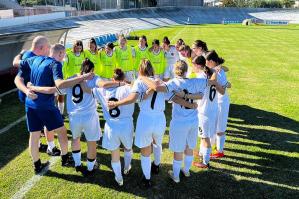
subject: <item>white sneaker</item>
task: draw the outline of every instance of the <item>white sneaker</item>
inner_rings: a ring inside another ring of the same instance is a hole
[[[115,180],[118,184],[119,186],[123,186],[123,180],[122,176],[119,180],[115,175]]]
[[[187,172],[182,168],[181,167],[181,171],[185,177],[190,177],[191,176],[189,171]]]
[[[125,167],[124,170],[124,175],[128,175],[131,169],[131,163],[127,169]]]
[[[173,171],[171,170],[169,170],[168,173],[170,177],[175,183],[179,183],[180,181],[179,176],[178,178],[174,177]]]

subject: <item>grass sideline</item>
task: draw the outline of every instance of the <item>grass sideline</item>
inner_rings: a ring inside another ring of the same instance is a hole
[[[97,172],[95,176],[89,179],[84,178],[71,168],[62,168],[58,163],[24,196],[28,198],[130,198],[134,197],[151,198],[271,198],[297,198],[299,193],[299,108],[297,104],[299,100],[299,70],[298,57],[299,47],[297,43],[299,39],[299,25],[281,26],[251,26],[247,27],[239,25],[194,25],[170,27],[136,32],[137,35],[147,34],[150,43],[152,39],[167,36],[174,42],[181,37],[189,44],[196,39],[201,39],[207,42],[209,49],[216,49],[219,54],[226,59],[225,65],[229,67],[228,78],[233,88],[229,90],[231,101],[230,115],[225,158],[211,163],[212,168],[207,171],[201,171],[193,166],[190,179],[182,178],[179,185],[172,184],[167,175],[167,170],[171,168],[172,155],[168,149],[168,131],[164,139],[163,147],[162,174],[152,177],[156,184],[153,189],[146,191],[139,189],[138,184],[141,174],[139,149],[134,148],[133,167],[130,177],[124,177],[125,185],[119,189],[114,182],[113,174],[110,168],[110,153],[98,147],[98,158],[101,164],[101,170]],[[0,198],[9,198],[21,188],[24,183],[34,175],[28,151],[28,136],[25,122],[23,122],[0,136]],[[23,116],[25,107],[17,102],[16,95],[12,94],[8,98],[4,98],[0,108],[2,115],[0,121],[1,126],[6,126],[15,118]],[[86,143],[82,142],[83,160],[86,156]],[[169,105],[166,112],[168,123],[171,116]],[[42,160],[49,159],[46,155],[42,154]],[[134,40],[129,44],[136,44]]]

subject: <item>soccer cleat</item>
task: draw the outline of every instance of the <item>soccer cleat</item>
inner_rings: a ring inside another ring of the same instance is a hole
[[[207,164],[197,162],[193,162],[193,165],[199,168],[204,169],[208,169],[209,168],[209,164],[205,165]]]
[[[85,175],[87,170],[82,164],[78,166],[75,166],[75,168],[76,172],[80,172],[84,175]]]
[[[124,173],[123,171],[124,175],[128,175],[131,169],[131,163],[128,168],[124,168]]]
[[[141,188],[146,189],[148,189],[152,187],[152,183],[150,179],[146,179],[144,175],[143,177],[140,184]]]
[[[96,161],[92,170],[90,172],[87,168],[86,171],[84,175],[87,177],[92,176],[95,172],[96,170],[100,168],[100,164]]]
[[[172,170],[169,170],[168,173],[169,177],[176,183],[179,183],[180,181],[179,176],[178,178],[174,176],[174,174]]]
[[[215,153],[211,154],[210,158],[213,159],[221,158],[224,157],[224,153],[222,152],[218,152],[218,151]]]
[[[61,165],[64,167],[73,167],[74,165],[74,161],[71,155],[67,154],[63,155],[61,157]]]
[[[119,180],[115,175],[115,180],[119,186],[123,186],[123,180],[122,176]]]
[[[57,147],[54,147],[51,152],[48,148],[47,150],[47,154],[51,156],[60,156],[61,152]]]
[[[43,171],[44,171],[45,168],[49,166],[50,162],[49,164],[49,161],[45,162],[46,163],[41,163],[39,159],[39,163],[37,164],[35,164],[35,170],[34,168],[35,174],[39,174]]]
[[[159,165],[155,165],[154,162],[152,162],[151,167],[151,173],[155,174],[159,174],[160,170],[160,163]]]
[[[183,175],[186,177],[190,177],[191,176],[189,170],[187,173],[182,167],[180,171],[184,174]]]
[[[49,146],[41,143],[39,148],[39,152],[47,152],[48,147]]]

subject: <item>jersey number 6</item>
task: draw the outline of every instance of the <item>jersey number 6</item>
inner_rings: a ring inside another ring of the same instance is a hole
[[[115,118],[119,116],[120,114],[120,109],[117,107],[114,108],[109,110],[109,113],[111,117]],[[119,100],[113,97],[108,100],[111,101],[117,102]]]

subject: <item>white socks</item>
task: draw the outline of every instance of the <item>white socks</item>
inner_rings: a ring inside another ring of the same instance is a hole
[[[47,141],[48,146],[48,150],[52,152],[52,151],[55,146],[55,145],[54,141],[50,141],[50,142]]]
[[[128,151],[125,150],[124,153],[124,168],[127,169],[129,168],[131,163],[133,151],[132,150]]]
[[[173,174],[175,178],[179,178],[180,171],[182,163],[181,159],[180,161],[176,160],[173,160]]]
[[[221,136],[217,135],[216,139],[217,149],[218,152],[222,153],[224,149],[224,146],[226,138],[225,134]]]
[[[64,102],[60,103],[62,102],[58,102],[58,108],[61,114],[62,116],[64,112]]]
[[[72,156],[74,160],[75,164],[75,167],[78,166],[82,165],[81,164],[81,152],[79,149],[78,151],[74,151],[72,152]]]
[[[210,138],[211,147],[213,147],[216,143],[216,135],[217,134],[213,135],[214,136]]]
[[[210,160],[210,156],[212,149],[210,148],[202,147],[203,161],[204,164],[207,165],[208,165],[208,164]]]
[[[154,159],[154,163],[157,167],[160,163],[161,161],[162,150],[162,146],[160,144],[159,146],[155,144],[153,144],[153,149]]]
[[[120,161],[116,162],[111,162],[111,165],[117,179],[121,179],[122,177],[121,169],[121,165]]]
[[[149,156],[150,157],[146,157],[142,155],[141,156],[141,165],[143,173],[146,179],[149,180],[151,176],[151,157]]]
[[[192,162],[194,158],[194,156],[185,155],[184,164],[184,170],[185,172],[189,172],[190,168],[191,168]]]
[[[94,164],[95,166],[96,159],[90,160],[89,158],[87,161],[87,169],[88,171],[92,171],[94,168]]]

